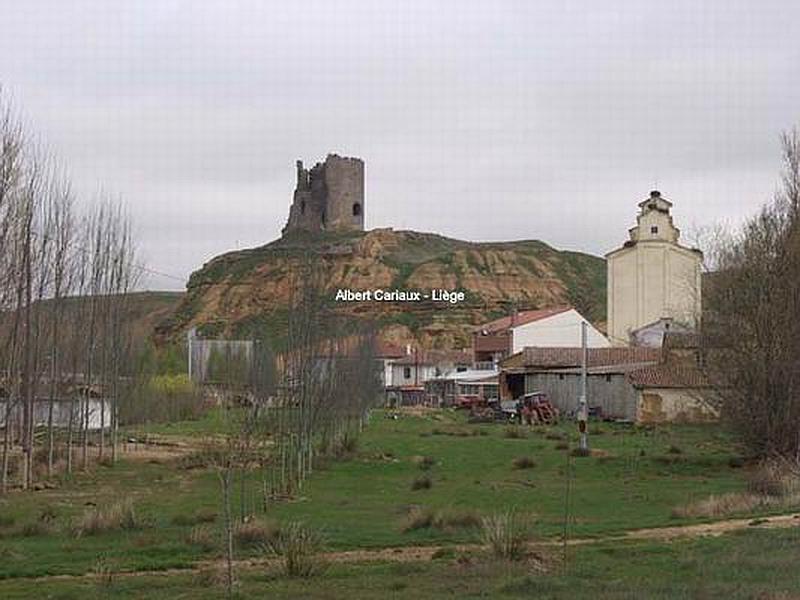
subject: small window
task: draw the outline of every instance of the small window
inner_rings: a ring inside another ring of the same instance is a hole
[[[611,374],[606,374],[605,377],[606,382],[611,382],[612,378]]]
[[[405,379],[407,379],[411,378],[411,368],[409,367],[404,367],[403,374]]]
[[[353,216],[360,216],[362,212],[362,208],[360,204],[361,203],[354,203],[352,207],[352,212]]]
[[[651,226],[650,230],[651,232],[651,234],[658,234],[658,226]]]
[[[306,201],[304,200],[302,200],[300,205],[301,213],[302,214],[304,214],[306,209]]]
[[[564,380],[565,377],[564,374],[559,374],[559,380]]]

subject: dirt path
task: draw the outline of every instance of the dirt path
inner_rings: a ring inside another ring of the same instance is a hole
[[[800,512],[760,518],[731,519],[701,524],[670,527],[632,530],[619,535],[590,538],[577,538],[567,541],[570,546],[619,541],[642,540],[670,541],[722,535],[743,529],[782,529],[800,526]],[[479,551],[486,547],[478,544],[394,547],[369,550],[355,550],[325,553],[324,558],[331,563],[403,562],[429,561],[442,552],[454,553]],[[127,571],[115,573],[115,577],[178,575],[222,566],[223,560],[199,562],[190,567],[150,571]],[[277,567],[279,558],[262,559],[241,559],[236,561],[236,567],[249,569]],[[89,573],[82,575],[55,575],[25,578],[39,581],[93,578],[94,574]],[[531,550],[563,546],[562,540],[549,540],[531,545]]]

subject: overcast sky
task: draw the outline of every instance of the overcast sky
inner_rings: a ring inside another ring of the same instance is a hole
[[[673,202],[677,225],[687,232],[722,222],[738,222],[771,196],[780,172],[780,132],[800,122],[800,3],[793,1],[480,1],[220,1],[0,0],[0,80],[31,128],[68,167],[78,191],[88,197],[101,187],[125,199],[134,218],[144,259],[154,269],[183,278],[213,256],[230,249],[259,245],[278,237],[287,217],[298,157],[310,165],[332,151],[366,160],[366,226],[417,229],[472,240],[541,239],[557,247],[601,254],[623,242],[639,202],[655,186]],[[151,275],[145,286],[153,289],[181,289],[181,281]]]

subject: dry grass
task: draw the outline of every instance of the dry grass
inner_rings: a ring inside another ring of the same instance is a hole
[[[800,507],[800,476],[795,465],[782,461],[769,461],[762,464],[749,475],[748,491],[717,495],[673,509],[672,513],[675,518],[701,518],[723,517],[735,514],[742,514],[756,511]]]
[[[234,532],[234,539],[238,547],[248,547],[263,546],[271,544],[281,534],[281,529],[278,523],[273,521],[253,519],[237,526]]]
[[[327,567],[327,563],[320,555],[324,545],[324,538],[321,533],[299,522],[291,522],[282,527],[277,535],[267,546],[270,551],[283,559],[284,570],[287,576],[306,578],[323,572]]]
[[[208,523],[213,523],[217,518],[217,512],[212,509],[206,508],[201,508],[190,514],[180,514],[175,516],[172,521],[175,525],[184,526],[190,526]]]
[[[413,507],[409,512],[402,526],[402,531],[406,532],[423,529],[435,529],[443,531],[451,531],[459,529],[478,528],[481,524],[481,519],[479,514],[473,511],[454,509],[435,510],[430,508],[420,507]]]
[[[531,457],[525,456],[514,458],[512,463],[514,469],[528,469],[536,467],[537,465],[536,461]]]
[[[194,546],[205,552],[213,551],[218,545],[218,536],[214,530],[210,527],[205,525],[199,525],[194,527],[193,527],[186,539],[187,544]]]
[[[146,526],[146,522],[136,513],[133,503],[129,498],[112,504],[106,508],[98,507],[93,507],[84,512],[73,525],[73,534],[77,537],[89,536],[117,530],[133,530],[140,529]]]
[[[517,426],[507,426],[504,431],[504,437],[508,439],[527,439],[528,435],[527,431],[521,427]]]
[[[417,478],[412,481],[411,488],[414,491],[422,490],[426,490],[430,489],[433,485],[432,480],[427,476],[423,476]]]
[[[530,535],[526,524],[521,521],[514,512],[507,512],[482,518],[482,542],[488,546],[493,555],[497,558],[508,560],[520,560],[525,554],[525,547]]]
[[[800,494],[800,465],[782,459],[776,459],[762,462],[748,477],[748,490],[755,494],[774,497],[785,497]]]
[[[415,456],[412,460],[420,469],[426,471],[432,468],[436,463],[435,457],[427,456]]]

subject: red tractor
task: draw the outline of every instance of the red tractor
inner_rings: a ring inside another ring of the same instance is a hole
[[[525,395],[517,400],[520,423],[529,425],[538,424],[553,424],[557,423],[559,415],[557,408],[553,406],[546,394],[542,392],[532,392]]]

